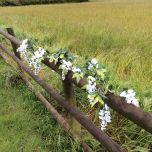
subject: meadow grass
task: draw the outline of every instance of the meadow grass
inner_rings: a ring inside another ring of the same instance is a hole
[[[31,114],[28,109],[25,109],[25,101],[28,101],[27,96],[29,95],[23,95],[22,91],[17,87],[13,86],[14,87],[10,87],[9,81],[8,78],[12,76],[10,76],[11,71],[12,71],[10,67],[6,66],[2,60],[1,58],[0,60],[0,89],[0,140],[0,151],[4,152],[10,152],[23,151],[23,150],[28,152],[29,151],[35,150],[46,151],[44,147],[42,138],[41,137],[39,133],[33,132],[34,127],[38,124],[38,120],[33,119]]]
[[[142,107],[147,111],[152,112],[152,106],[152,45],[152,2],[145,1],[135,2],[137,1],[129,2],[107,1],[105,2],[97,2],[78,4],[44,5],[38,6],[18,7],[10,8],[12,7],[0,8],[0,25],[3,27],[13,27],[18,37],[22,39],[28,38],[38,40],[38,44],[46,48],[51,52],[56,48],[67,47],[74,53],[80,55],[82,59],[96,57],[101,63],[105,64],[114,76],[119,85],[117,88],[117,92],[124,87],[132,88],[136,90]],[[116,121],[117,115],[115,115],[113,123],[109,126],[108,132],[115,140],[120,142],[129,151],[148,152],[148,146],[152,141],[152,137],[146,132],[142,130],[132,123],[126,120],[122,119],[121,123]],[[55,87],[59,89],[59,84],[57,80],[51,80]],[[82,94],[77,92],[78,99],[82,101],[80,97]]]
[[[0,58],[0,98],[0,152],[15,152],[19,151],[30,152],[61,152],[63,151],[68,152],[83,151],[78,141],[73,139],[67,134],[64,131],[45,108],[42,105],[28,89],[21,80],[16,80],[18,77],[18,72],[15,71],[9,66]],[[93,142],[97,144],[93,147],[98,147],[97,142]]]

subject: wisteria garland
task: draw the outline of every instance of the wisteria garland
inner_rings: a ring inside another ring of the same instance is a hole
[[[108,86],[104,87],[106,83],[106,69],[104,68],[100,65],[99,64],[95,58],[94,58],[90,61],[87,64],[87,70],[82,72],[82,70],[75,65],[73,63],[74,58],[73,54],[72,54],[66,50],[59,50],[58,52],[51,54],[47,54],[47,58],[48,56],[50,60],[50,62],[54,62],[55,64],[60,63],[59,69],[63,70],[62,71],[62,80],[65,80],[66,76],[70,70],[71,71],[73,72],[73,78],[75,78],[77,82],[78,83],[85,76],[83,75],[87,76],[87,80],[88,82],[85,88],[87,92],[87,97],[92,108],[95,104],[100,103],[102,107],[102,108],[99,113],[99,118],[101,121],[101,130],[105,130],[107,126],[111,121],[111,116],[110,109],[106,103],[104,103],[105,94],[106,94],[108,90]],[[44,58],[45,53],[46,55],[46,51],[42,48],[40,46],[36,52],[32,47],[29,47],[28,40],[26,39],[27,40],[23,40],[21,45],[20,46],[17,50],[21,55],[21,57],[25,59],[28,63],[30,67],[34,68],[35,74],[39,74],[37,73],[42,69],[41,62]],[[124,97],[127,103],[132,104],[138,107],[139,107],[139,105],[138,101],[135,96],[136,94],[133,90],[129,90],[127,91],[123,91],[120,95],[120,97]],[[105,90],[99,90],[101,89],[96,86],[101,84],[104,89]]]
[[[37,51],[32,52],[32,51],[29,51],[29,48],[28,39],[24,40],[23,40],[21,45],[20,46],[17,50],[17,53],[18,51],[21,55],[21,57],[25,59],[28,63],[30,67],[34,68],[35,75],[38,74],[41,69],[41,60],[43,59],[45,52],[45,50],[40,47],[39,47]],[[33,50],[33,48],[31,49]]]
[[[91,74],[94,76],[88,76],[88,84],[86,88],[88,93],[88,98],[91,105],[94,105],[99,102],[103,105],[103,107],[100,111],[99,114],[99,118],[101,121],[101,130],[105,130],[109,122],[110,124],[111,120],[111,115],[110,110],[107,104],[105,104],[103,100],[98,93],[95,92],[98,92],[97,83],[97,79],[99,79],[103,81],[104,81],[106,76],[105,77],[106,70],[103,68],[99,68],[99,65],[96,59],[95,58],[91,60],[88,64],[88,65],[87,69],[90,70],[95,69],[95,73],[94,70],[93,70]],[[104,96],[104,93],[101,94]],[[100,82],[101,84],[101,81]]]

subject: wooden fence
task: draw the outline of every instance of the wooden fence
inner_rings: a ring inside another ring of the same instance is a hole
[[[126,151],[126,150],[122,148],[119,144],[112,140],[107,134],[102,131],[96,126],[82,113],[78,110],[76,108],[76,103],[74,93],[74,84],[79,87],[81,87],[87,84],[87,80],[84,78],[79,81],[79,83],[78,84],[74,78],[72,78],[73,74],[72,72],[69,72],[66,78],[63,82],[64,91],[65,93],[65,98],[61,95],[55,90],[53,88],[50,84],[47,83],[41,78],[37,75],[35,75],[31,69],[23,63],[19,53],[15,50],[20,46],[21,42],[17,37],[16,39],[13,29],[7,27],[6,31],[1,29],[0,30],[0,34],[10,41],[12,45],[13,53],[1,44],[0,45],[0,50],[1,50],[0,54],[7,62],[7,59],[5,55],[6,54],[10,57],[18,64],[20,71],[24,71],[28,74],[52,97],[73,117],[70,118],[72,122],[72,125],[60,114],[57,111],[51,104],[43,95],[42,93],[38,92],[34,88],[28,79],[22,74],[21,75],[22,78],[31,90],[32,91],[34,92],[36,96],[43,104],[54,117],[58,122],[64,129],[66,132],[70,132],[71,135],[75,138],[79,139],[81,142],[84,151],[89,152],[94,151],[82,140],[80,131],[82,126],[78,125],[78,122],[92,135],[109,151],[112,152],[122,152]],[[108,92],[106,95],[107,99],[106,101],[107,105],[117,112],[133,122],[144,129],[150,133],[152,133],[152,115],[149,113],[144,111],[140,108],[130,104],[128,104],[124,101],[125,99],[115,95],[115,94]],[[60,75],[61,75],[61,71],[58,64],[56,66],[54,63],[50,62],[48,58],[46,58],[41,62],[44,64],[55,71]],[[75,126],[76,124],[79,129],[75,129],[74,124]]]

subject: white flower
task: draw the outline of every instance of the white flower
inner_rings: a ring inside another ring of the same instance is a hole
[[[76,72],[81,73],[81,69],[74,67],[72,67],[72,70],[75,74]]]
[[[86,89],[89,94],[88,95],[89,103],[92,105],[94,101],[91,97],[91,95],[89,95],[97,90],[96,85],[96,79],[94,77],[90,76],[89,75],[87,79],[88,81],[88,85],[87,83]]]
[[[39,48],[37,51],[35,51],[33,56],[31,58],[30,56],[27,47],[28,49],[28,39],[24,39],[26,40],[23,40],[21,45],[20,46],[17,50],[18,53],[19,51],[21,55],[28,63],[30,67],[31,65],[34,69],[35,74],[37,74],[41,69],[41,64],[39,62],[40,59],[43,59],[43,56],[45,52],[45,50],[40,47]]]
[[[100,64],[96,64],[96,68],[98,69],[99,65]]]
[[[105,130],[107,125],[107,124],[111,122],[111,116],[109,108],[106,103],[103,108],[103,109],[100,110],[99,114],[99,118],[101,121],[101,130]]]
[[[26,52],[26,50],[28,46],[27,42],[29,41],[26,39],[27,40],[23,40],[22,43],[17,50],[18,53],[19,51],[22,55],[22,52]]]
[[[96,59],[94,57],[91,61],[92,64],[96,65],[98,63]]]
[[[62,62],[61,66],[60,66],[62,70],[62,80],[65,80],[65,75],[69,72],[67,71],[72,70],[72,63],[69,61],[67,61],[63,59]]]
[[[65,64],[65,68],[66,67],[69,68],[67,67],[72,67],[72,63],[70,61],[62,60],[63,64],[64,66]]]
[[[32,66],[34,68],[35,74],[36,76],[38,73],[41,69],[41,64],[39,63],[39,59],[42,59],[45,51],[43,49],[39,48],[39,50],[34,52],[34,54],[31,58],[29,62],[29,66]]]
[[[96,91],[96,79],[94,77],[90,76],[88,76],[87,80],[88,78],[88,83],[86,87],[86,89],[89,94],[95,91]]]
[[[120,93],[120,97],[126,97],[127,94],[126,91],[124,91]]]
[[[93,65],[89,63],[88,70],[92,69],[93,67]]]
[[[92,92],[96,91],[96,83],[92,84],[94,85],[87,85],[87,89],[88,93],[92,93]]]
[[[127,91],[130,95],[130,93],[135,93],[134,90],[130,89]]]
[[[62,80],[65,80],[65,75],[62,71]]]
[[[38,50],[34,52],[34,54],[36,58],[42,58],[45,52],[45,50],[40,47],[39,48]]]
[[[29,39],[26,39],[22,41],[22,44],[27,44],[28,40]]]
[[[135,96],[136,96],[136,92],[135,94],[134,90],[130,89],[131,90],[121,92],[120,95],[120,97],[124,97],[125,99],[128,104],[132,104],[138,107],[139,107],[139,103]]]
[[[92,82],[96,81],[96,79],[94,77],[90,76],[89,75],[87,79],[91,81]]]
[[[98,63],[96,59],[94,58],[88,63],[89,65],[88,66],[88,70],[89,70],[95,67],[98,68],[98,64],[96,63]]]
[[[137,107],[139,107],[139,103],[137,99],[134,99],[132,102],[132,104],[136,106]]]

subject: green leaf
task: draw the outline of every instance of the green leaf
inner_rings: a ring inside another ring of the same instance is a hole
[[[104,103],[104,102],[100,96],[99,102],[103,107]]]
[[[72,77],[72,78],[76,78],[78,74],[79,73],[74,73]]]
[[[54,61],[55,65],[57,64],[58,60],[58,58],[55,59],[54,57]]]
[[[63,59],[64,58],[64,54],[60,54],[59,58]]]
[[[106,79],[105,78],[106,69],[100,69],[102,70],[97,70],[97,74],[101,79],[102,80]]]
[[[87,87],[87,85],[83,85],[85,86],[81,87],[81,89],[86,89]]]
[[[81,79],[81,77],[79,76],[77,77],[76,78],[76,79],[77,82],[78,84]]]
[[[93,105],[92,103],[91,108],[93,108],[94,107],[97,102],[98,104],[98,100],[94,100]]]
[[[98,96],[100,95],[96,96],[94,101],[92,105],[91,106],[92,108],[95,104],[100,103],[102,106],[104,103],[104,102],[100,96]]]
[[[88,97],[89,99],[94,100],[96,96],[96,94],[89,94]]]

